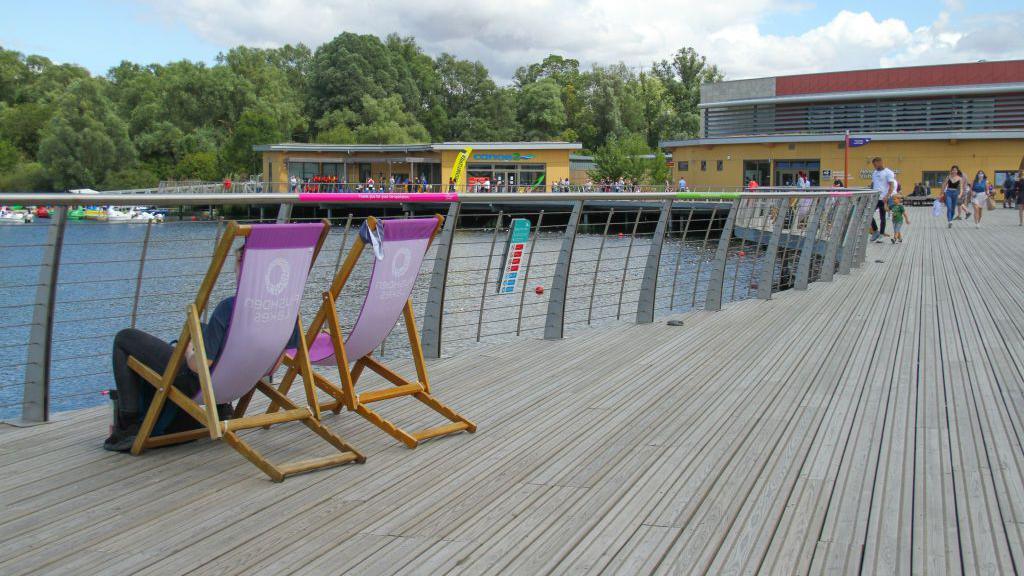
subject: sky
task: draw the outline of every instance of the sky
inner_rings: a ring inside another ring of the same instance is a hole
[[[214,63],[217,54],[239,44],[269,48],[299,41],[313,48],[345,31],[383,35],[393,32],[414,37],[426,52],[435,56],[443,52],[484,63],[499,82],[508,82],[517,66],[539,61],[552,52],[578,59],[584,67],[621,62],[638,68],[669,57],[682,46],[693,46],[732,79],[837,70],[1024,58],[1024,49],[1019,22],[1024,21],[1024,4],[1019,0],[723,0],[712,2],[705,0],[475,0],[318,0],[40,0],[9,3],[0,24],[0,47],[43,55],[57,62],[74,62],[100,75],[124,59],[139,63],[162,63],[184,59]]]

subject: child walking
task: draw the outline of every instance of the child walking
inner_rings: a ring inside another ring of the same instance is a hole
[[[902,244],[903,238],[902,229],[904,223],[909,224],[909,218],[907,217],[902,195],[895,195],[894,202],[890,210],[890,214],[893,222],[894,234],[890,241],[894,244],[898,242]]]

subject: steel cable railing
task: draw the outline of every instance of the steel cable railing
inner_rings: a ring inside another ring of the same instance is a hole
[[[847,233],[859,213],[859,192],[836,197],[821,191],[763,190],[756,194],[688,194],[669,204],[674,195],[651,194],[646,197],[601,193],[600,202],[590,205],[587,190],[575,189],[559,194],[554,205],[548,196],[510,195],[491,205],[461,198],[451,236],[437,239],[425,258],[412,295],[418,331],[430,322],[437,353],[452,354],[476,345],[526,335],[549,334],[552,323],[565,333],[602,324],[652,318],[763,295],[759,283],[767,277],[771,293],[796,285],[804,252],[810,253],[801,282],[817,281],[826,266],[837,267],[860,235]],[[51,410],[66,410],[102,402],[101,391],[113,386],[109,363],[112,339],[121,328],[136,327],[169,341],[180,334],[185,306],[191,301],[224,228],[221,221],[199,220],[150,224],[61,223],[28,225],[0,232],[0,257],[11,263],[0,291],[8,300],[0,308],[10,312],[0,326],[0,347],[11,360],[0,367],[0,416],[9,417],[32,404],[26,380],[34,386],[39,360],[30,344],[41,328],[49,329],[47,390]],[[355,204],[334,209],[329,235],[309,277],[300,310],[307,321],[316,313],[322,292],[354,244],[358,229],[373,211]],[[345,330],[351,328],[369,280],[370,259],[362,257],[337,303]],[[521,254],[522,272],[509,295],[497,290],[506,271],[509,229],[522,220],[530,226]],[[377,354],[390,357],[408,354],[406,329],[400,320]],[[225,265],[209,306],[234,293],[234,269]],[[61,228],[59,263],[53,282],[46,276],[55,225]],[[420,207],[412,203],[386,217],[424,216],[438,211],[438,205]],[[319,221],[317,209],[308,209],[291,221]],[[833,261],[827,263],[821,247],[836,244]],[[52,298],[39,300],[52,282]],[[39,310],[53,314],[49,324]],[[205,206],[210,197],[192,201]],[[246,222],[270,221],[245,217]]]

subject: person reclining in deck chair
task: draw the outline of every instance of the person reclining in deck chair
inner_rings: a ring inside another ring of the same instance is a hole
[[[133,356],[158,372],[165,370],[173,353],[175,341],[168,343],[139,329],[127,328],[118,332],[114,338],[112,358],[116,391],[111,393],[115,406],[113,427],[110,435],[103,444],[104,449],[119,452],[128,452],[131,448],[154,393],[153,388],[137,373],[128,367],[128,357]],[[215,308],[206,323],[202,324],[203,340],[208,360],[212,364],[216,363],[227,335],[235,298],[231,296],[221,301]],[[154,430],[154,435],[190,430],[202,427],[190,415],[169,403],[162,411]],[[200,385],[196,372],[194,348],[189,347],[186,356],[187,369],[184,366],[172,384],[190,398],[198,393]],[[221,419],[231,418],[231,404],[219,404],[217,408]],[[236,278],[240,272],[244,243],[235,250]],[[298,330],[292,332],[287,348],[292,349],[298,345]]]

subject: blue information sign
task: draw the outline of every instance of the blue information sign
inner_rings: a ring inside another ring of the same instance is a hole
[[[522,275],[525,271],[525,263],[523,259],[524,248],[529,236],[531,223],[528,219],[520,218],[514,218],[511,223],[508,236],[508,242],[506,248],[502,275],[499,281],[498,294],[509,294],[514,293]]]

